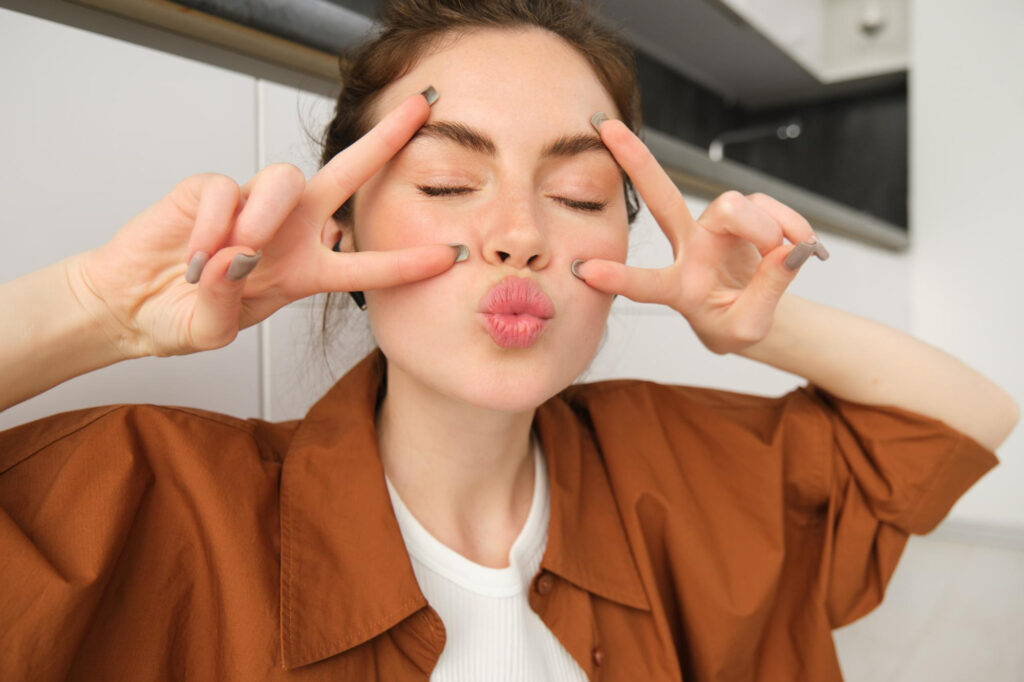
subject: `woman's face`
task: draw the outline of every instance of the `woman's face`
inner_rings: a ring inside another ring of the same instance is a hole
[[[597,110],[618,118],[618,111],[585,59],[559,37],[537,28],[520,31],[484,30],[466,34],[420,61],[409,73],[389,86],[376,104],[374,122],[409,95],[433,84],[440,94],[423,129],[355,195],[355,242],[360,250],[384,250],[429,243],[466,243],[470,258],[437,277],[415,283],[366,293],[371,327],[389,363],[389,372],[447,397],[482,407],[511,411],[531,410],[568,385],[590,364],[604,329],[612,297],[593,290],[570,273],[573,259],[626,259],[628,224],[620,169],[588,121]]]

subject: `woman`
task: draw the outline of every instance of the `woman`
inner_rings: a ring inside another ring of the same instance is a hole
[[[993,452],[1017,423],[1017,406],[1001,389],[954,359],[890,328],[784,294],[808,254],[828,255],[805,219],[767,196],[725,193],[694,221],[675,187],[632,131],[639,125],[628,52],[571,0],[470,2],[393,2],[382,19],[391,28],[357,54],[327,137],[323,168],[307,182],[293,166],[270,165],[241,188],[220,175],[194,176],[124,227],[109,244],[3,286],[0,303],[30,333],[2,342],[5,407],[73,376],[130,357],[187,353],[218,347],[289,302],[322,291],[360,292],[380,349],[353,369],[299,422],[272,424],[181,408],[110,406],[57,415],[0,435],[3,560],[0,668],[25,679],[476,679],[839,680],[830,631],[877,605],[910,532],[929,532],[964,491],[997,462]],[[810,384],[777,399],[631,381],[570,386],[595,354],[614,294],[670,305],[685,317],[711,352],[737,353],[804,376]],[[624,266],[633,190],[630,177],[677,251],[674,265],[654,272]]]

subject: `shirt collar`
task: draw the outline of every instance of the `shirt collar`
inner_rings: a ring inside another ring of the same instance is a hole
[[[282,659],[287,670],[335,655],[377,636],[428,605],[418,585],[387,492],[383,469],[378,452],[374,418],[382,359],[376,350],[354,367],[313,406],[298,427],[286,455],[281,473],[280,512],[281,543],[280,608]],[[650,609],[602,462],[594,443],[566,403],[556,397],[540,407],[534,422],[547,460],[551,498],[548,543],[540,565],[596,595],[639,609]]]

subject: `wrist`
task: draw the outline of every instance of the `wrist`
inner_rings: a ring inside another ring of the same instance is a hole
[[[69,328],[65,331],[75,334],[77,339],[76,346],[81,346],[87,357],[93,358],[97,368],[124,360],[148,356],[140,334],[120,319],[93,286],[84,267],[89,251],[69,257],[62,262],[69,296]]]
[[[113,343],[108,335],[111,324],[103,319],[103,308],[80,279],[80,256],[74,256],[0,285],[0,310],[5,311],[0,323],[0,374],[0,411],[24,401],[72,378],[128,358],[137,356],[129,339]]]
[[[774,366],[785,371],[793,372],[794,365],[798,364],[801,351],[798,346],[805,337],[800,332],[799,318],[807,313],[805,309],[809,302],[786,292],[780,299],[774,314],[772,328],[764,338],[735,354],[746,358]]]

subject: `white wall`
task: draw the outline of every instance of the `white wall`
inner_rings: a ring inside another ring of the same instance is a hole
[[[910,98],[910,204],[912,248],[908,258],[913,334],[957,356],[1008,390],[1024,406],[1024,360],[1020,354],[1024,337],[1024,291],[1019,260],[1024,250],[1024,214],[1021,207],[1024,188],[1024,25],[1024,3],[1019,0],[980,0],[968,3],[951,0],[922,0],[912,3]],[[963,519],[1024,528],[1024,428],[1018,428],[1000,448],[1001,465],[977,484],[957,506]]]
[[[210,50],[181,37],[161,36],[161,51],[112,36],[141,34],[132,24],[62,3],[42,0],[34,5],[94,26],[92,32],[0,8],[0,145],[6,162],[0,166],[0,213],[3,217],[0,282],[105,241],[123,223],[192,172],[219,171],[243,182],[268,162],[290,161],[312,174],[318,155],[302,128],[317,134],[332,112],[322,84],[301,89],[187,56]],[[913,12],[915,73],[912,82],[912,223],[914,248],[899,255],[828,234],[822,236],[833,256],[825,264],[811,258],[792,286],[793,293],[907,330],[962,358],[1008,387],[1024,405],[1024,373],[1013,342],[1022,337],[1012,257],[1024,240],[1016,207],[1024,180],[1016,161],[1024,156],[1024,98],[1020,75],[1007,65],[1024,63],[1024,53],[1010,39],[1024,20],[1018,0],[970,4],[930,0]],[[965,496],[936,534],[912,538],[884,605],[866,618],[835,633],[847,680],[854,682],[981,679],[1010,682],[1024,667],[1015,638],[1024,627],[1024,553],[1008,548],[1022,536],[991,534],[1001,546],[990,546],[972,525],[1024,527],[1024,509],[1016,502],[1024,485],[1020,462],[1024,441],[1018,431],[999,452],[1002,463]],[[288,307],[223,350],[183,358],[143,360],[114,366],[72,381],[0,414],[0,429],[75,407],[116,402],[180,404],[276,420],[298,417],[368,345],[356,317],[354,340],[334,348],[334,373],[309,357],[313,308],[307,300]],[[705,350],[680,316],[667,310],[620,300],[615,304],[606,342],[587,379],[629,376],[770,395],[782,394],[805,380],[738,357],[719,357]],[[633,228],[631,260],[654,266],[669,259],[668,247],[648,214]],[[693,198],[690,209],[698,214],[706,202]]]

